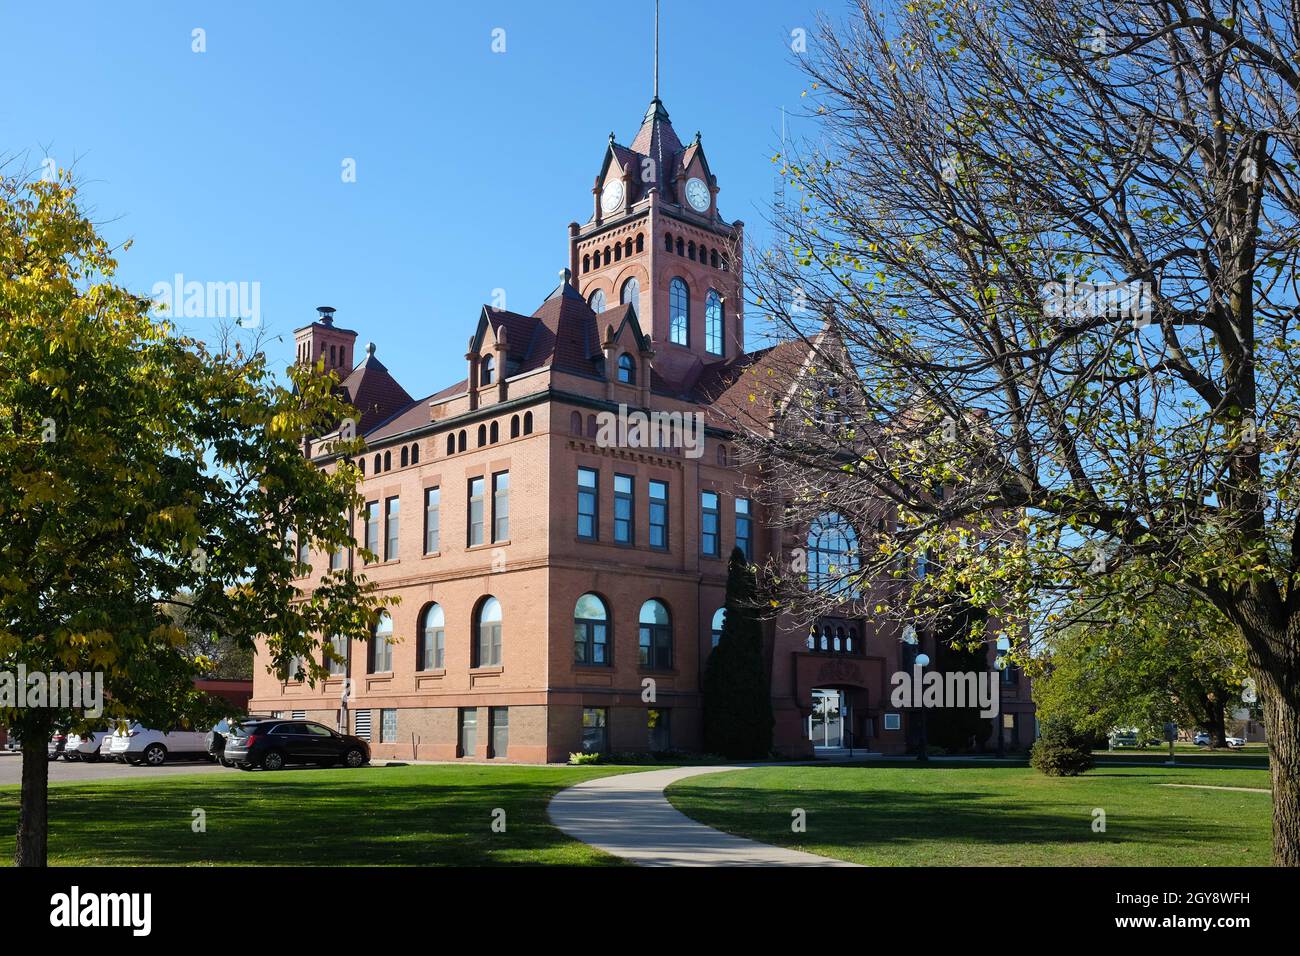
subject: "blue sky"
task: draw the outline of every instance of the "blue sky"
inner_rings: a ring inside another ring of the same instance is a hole
[[[0,156],[22,155],[35,167],[47,156],[74,169],[97,221],[110,241],[135,240],[121,259],[120,281],[144,294],[181,272],[188,281],[259,283],[262,323],[283,340],[268,347],[278,367],[292,361],[292,330],[313,319],[316,305],[334,305],[338,323],[377,343],[379,357],[414,395],[426,394],[464,376],[463,346],[482,307],[500,287],[510,309],[530,313],[554,286],[566,260],[567,223],[591,216],[591,188],[609,132],[630,143],[651,96],[653,2],[615,4],[514,2],[447,3],[345,2],[68,2],[53,6],[1,0],[0,56],[8,88],[23,95],[0,97]],[[725,217],[745,219],[751,247],[765,240],[764,210],[775,189],[771,156],[779,141],[782,106],[797,112],[804,84],[789,47],[792,29],[812,29],[817,4],[799,0],[714,3],[663,0],[660,94],[683,141],[701,129]],[[206,336],[213,323],[202,319],[183,322],[188,331]],[[493,53],[493,30],[504,29],[505,53]],[[344,160],[355,160],[356,182],[343,183]],[[206,52],[192,51],[194,29],[203,29]]]

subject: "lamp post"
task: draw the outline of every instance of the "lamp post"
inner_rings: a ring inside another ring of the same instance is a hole
[[[1001,705],[1002,681],[1002,674],[1008,665],[1005,656],[999,655],[995,659],[995,667],[998,672],[997,691],[999,707],[995,717],[997,724],[997,748],[996,753],[999,758],[1005,757],[1004,728],[1004,722]]]
[[[927,716],[923,699],[920,708],[920,745],[918,757],[918,762],[928,762],[928,747]],[[915,662],[918,667],[922,669],[930,663],[928,655],[922,653],[917,655]]]

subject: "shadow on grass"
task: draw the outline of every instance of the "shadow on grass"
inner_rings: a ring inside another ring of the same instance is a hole
[[[544,809],[555,791],[590,776],[499,768],[450,768],[450,773],[420,773],[431,768],[394,768],[353,771],[294,771],[180,779],[156,778],[106,786],[69,785],[50,789],[50,862],[114,865],[497,865],[539,863],[617,863],[569,838],[550,825]],[[0,794],[0,855],[11,856],[18,793]],[[204,812],[206,833],[192,830],[196,809]]]

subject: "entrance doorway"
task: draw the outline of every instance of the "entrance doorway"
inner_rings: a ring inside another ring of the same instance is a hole
[[[834,689],[821,689],[815,688],[811,691],[812,705],[812,712],[807,721],[808,738],[816,749],[839,749],[847,746],[846,732],[851,726],[851,710],[847,695],[842,691]]]

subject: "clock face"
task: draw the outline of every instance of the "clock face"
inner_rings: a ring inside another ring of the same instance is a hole
[[[703,213],[709,209],[711,199],[708,187],[703,180],[693,177],[686,183],[686,197],[689,204],[695,211]]]
[[[622,206],[624,195],[624,190],[622,182],[615,179],[607,180],[601,195],[601,206],[603,211],[607,213],[616,210]]]

